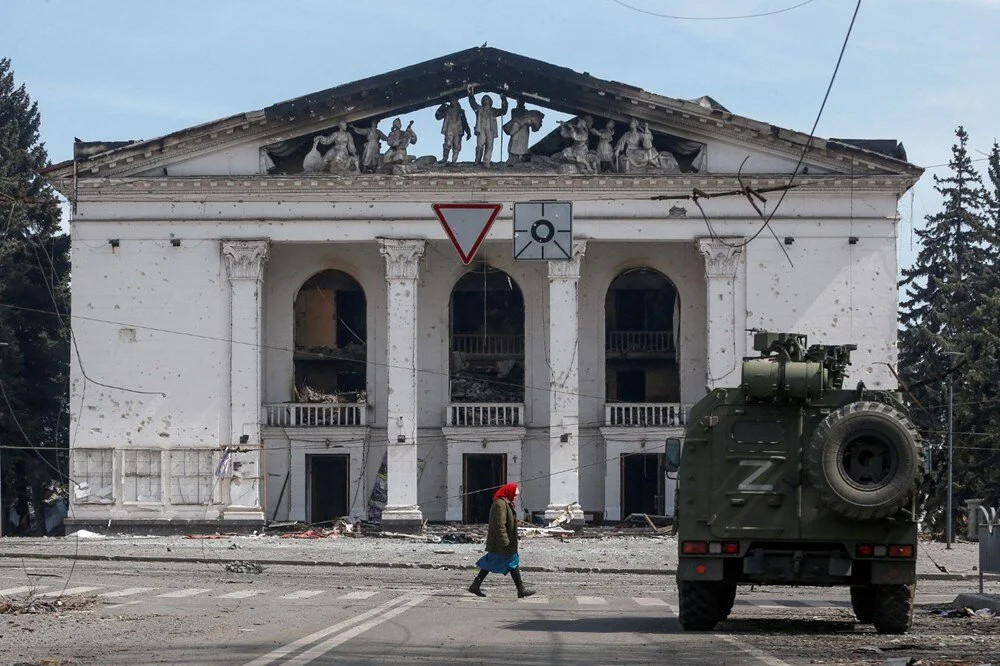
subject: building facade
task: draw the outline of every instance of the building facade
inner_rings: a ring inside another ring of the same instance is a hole
[[[920,175],[894,141],[823,140],[734,115],[709,98],[684,102],[491,48],[480,47],[146,141],[76,144],[75,160],[50,167],[46,176],[72,203],[74,360],[71,387],[72,521],[79,525],[247,529],[275,520],[328,521],[343,515],[377,518],[396,529],[414,528],[424,521],[482,521],[495,485],[521,482],[525,509],[539,515],[616,521],[632,513],[670,513],[673,489],[660,467],[666,438],[682,437],[686,408],[715,386],[737,386],[751,328],[807,333],[814,342],[859,344],[848,381],[891,389],[896,359],[896,202]],[[515,202],[571,202],[573,231],[549,259],[516,258]],[[496,203],[501,209],[470,264],[463,264],[433,204]],[[478,146],[479,162],[455,161],[457,136]],[[436,108],[436,120],[408,127],[406,116]]]

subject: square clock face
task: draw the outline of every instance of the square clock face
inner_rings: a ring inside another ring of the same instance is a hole
[[[515,260],[567,260],[572,258],[572,202],[525,202],[514,204],[513,225],[514,232],[513,243],[513,252]]]

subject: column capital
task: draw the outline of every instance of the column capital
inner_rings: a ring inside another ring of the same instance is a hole
[[[699,250],[703,254],[706,268],[706,278],[734,278],[739,263],[743,255],[743,238],[700,238],[696,240]]]
[[[426,241],[414,239],[399,239],[379,238],[380,252],[385,259],[386,267],[386,279],[417,279],[419,270],[419,262],[425,251]]]
[[[267,260],[269,252],[269,240],[265,239],[255,240],[222,240],[222,253],[228,277],[231,281],[242,280],[255,280],[259,281],[263,279],[263,268]]]
[[[549,279],[579,279],[581,264],[586,252],[586,240],[574,240],[572,243],[572,258],[568,260],[548,261],[548,275]]]

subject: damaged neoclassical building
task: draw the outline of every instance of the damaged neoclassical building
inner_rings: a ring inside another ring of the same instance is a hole
[[[895,140],[821,139],[737,115],[708,97],[690,101],[668,97],[493,48],[474,48],[145,141],[76,143],[73,160],[47,169],[47,178],[72,202],[74,355],[71,395],[72,522],[80,526],[147,529],[252,529],[271,521],[323,522],[342,516],[379,519],[391,529],[413,528],[423,521],[484,521],[494,486],[521,482],[524,508],[536,518],[570,513],[577,521],[617,521],[632,513],[665,514],[673,509],[673,485],[661,466],[666,438],[682,437],[687,408],[713,387],[737,385],[751,329],[795,331],[820,342],[859,345],[847,382],[892,388],[896,333],[896,202],[920,175]]]

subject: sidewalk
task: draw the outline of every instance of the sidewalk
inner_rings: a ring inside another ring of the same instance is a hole
[[[258,536],[226,536],[210,539],[191,539],[177,536],[163,537],[121,536],[79,538],[72,535],[65,537],[37,538],[0,538],[0,557],[19,557],[102,560],[225,562],[244,559],[262,564],[422,568],[471,569],[484,550],[481,543],[462,544],[432,543],[402,538],[366,536],[313,539],[282,538],[276,535]],[[621,574],[674,575],[677,565],[677,543],[674,537],[663,535],[614,535],[589,538],[524,537],[519,550],[525,571],[559,571]],[[918,549],[917,574],[922,579],[964,580],[977,578],[978,545],[970,542],[957,542],[949,551],[940,542],[921,542]]]

